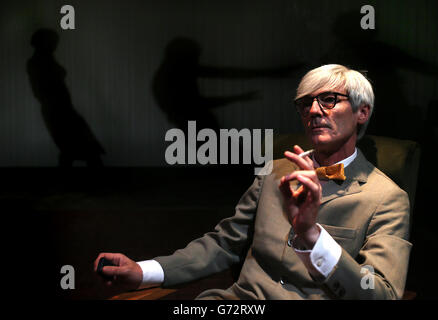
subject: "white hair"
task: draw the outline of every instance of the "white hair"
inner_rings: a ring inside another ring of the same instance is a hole
[[[349,96],[349,100],[352,107],[353,112],[356,112],[361,105],[368,105],[370,108],[370,115],[366,123],[358,127],[358,139],[362,138],[365,132],[372,114],[374,106],[374,95],[372,86],[370,82],[362,73],[337,64],[328,64],[314,69],[308,72],[302,79],[298,87],[295,100],[310,94],[324,87],[329,89],[344,88]]]

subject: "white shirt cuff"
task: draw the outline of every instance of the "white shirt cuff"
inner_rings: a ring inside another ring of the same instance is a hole
[[[143,273],[143,277],[142,282],[138,289],[142,289],[161,285],[164,280],[164,272],[161,266],[157,261],[153,260],[147,260],[143,261],[137,262],[141,269]]]
[[[316,276],[321,275],[326,279],[338,262],[342,253],[342,248],[330,235],[321,225],[317,224],[321,232],[312,250],[300,250],[293,247],[294,250],[303,262],[310,274]]]

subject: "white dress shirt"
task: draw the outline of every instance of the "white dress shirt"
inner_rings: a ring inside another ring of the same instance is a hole
[[[295,236],[292,243],[293,248],[308,270],[310,274],[316,277],[321,277],[321,275],[325,278],[329,275],[338,262],[342,252],[342,250],[340,246],[321,225],[317,224],[321,232],[312,250],[298,250],[294,244],[297,236]],[[357,157],[357,149],[355,148],[354,154],[335,164],[343,163],[345,168]],[[313,156],[314,168],[320,167],[320,166]],[[322,180],[320,182],[323,188],[326,181]]]
[[[296,237],[295,235],[292,244],[294,250],[306,267],[311,275],[321,278],[321,276],[325,278],[329,275],[338,262],[342,252],[342,250],[340,246],[321,225],[317,224],[321,232],[314,246],[311,250],[298,250],[294,244]],[[164,272],[160,264],[154,260],[147,260],[143,261],[137,262],[141,268],[143,273],[143,281],[138,289],[148,288],[161,285],[164,280]],[[357,157],[357,149],[355,149],[354,153],[345,159],[337,163],[343,163],[345,168]],[[316,168],[320,166],[313,157],[314,167]],[[324,188],[325,181],[321,181],[322,188]]]

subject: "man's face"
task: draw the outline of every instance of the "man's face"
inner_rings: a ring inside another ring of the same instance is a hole
[[[355,144],[356,140],[356,132],[357,124],[362,122],[359,110],[354,114],[347,96],[338,95],[336,100],[337,102],[332,109],[328,109],[321,107],[316,99],[313,100],[307,115],[302,115],[302,121],[307,135],[310,139],[314,147],[318,150],[328,152],[335,151],[340,148],[345,144],[350,141]],[[334,92],[347,95],[345,89],[341,88],[326,88],[324,87],[312,93],[311,96],[314,97],[325,92]]]

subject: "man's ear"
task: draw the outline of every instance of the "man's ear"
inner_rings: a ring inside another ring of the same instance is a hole
[[[369,105],[365,104],[362,104],[358,109],[358,124],[364,124],[369,118],[371,109]]]

